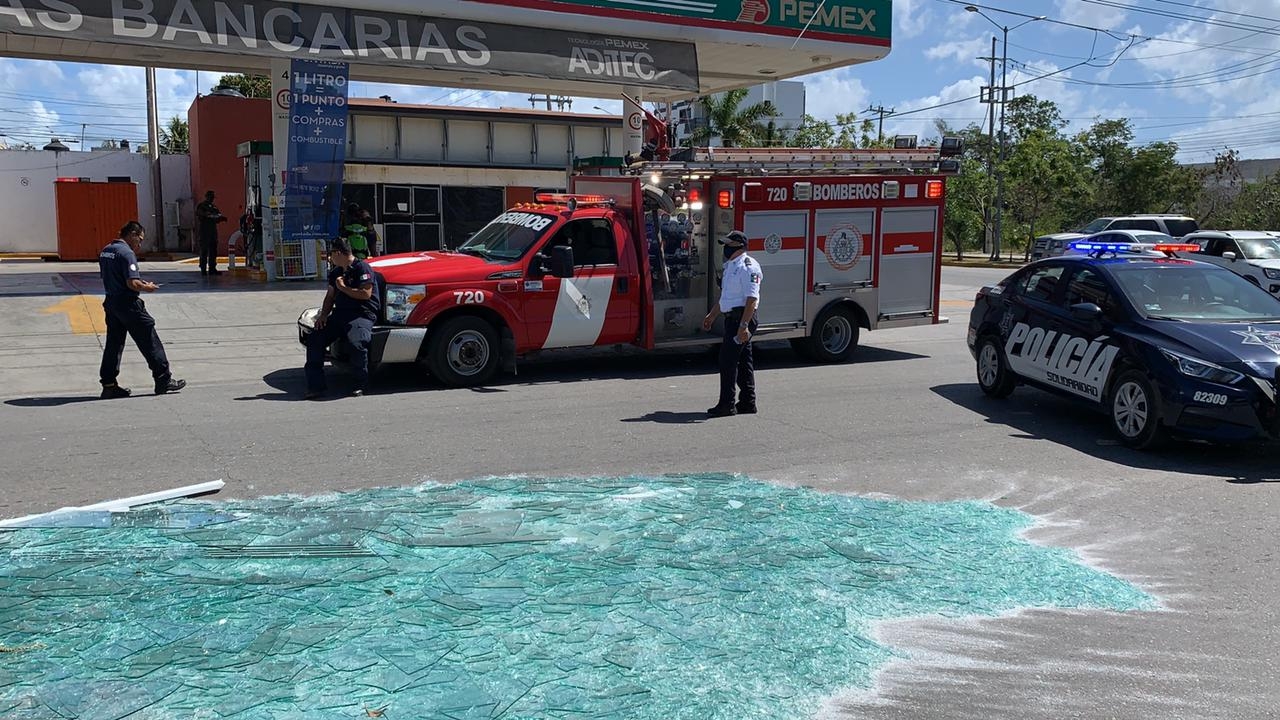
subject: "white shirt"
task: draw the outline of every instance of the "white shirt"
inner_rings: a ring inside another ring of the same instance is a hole
[[[745,306],[747,298],[761,299],[760,291],[763,273],[759,263],[745,253],[725,263],[719,303],[722,312],[727,312],[733,308]]]

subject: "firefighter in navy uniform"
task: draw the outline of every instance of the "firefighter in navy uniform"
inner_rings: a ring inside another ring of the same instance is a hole
[[[717,316],[724,312],[724,336],[719,355],[720,379],[720,393],[718,403],[707,411],[710,416],[717,417],[739,414],[753,414],[757,412],[752,351],[750,341],[758,326],[757,316],[763,272],[758,262],[746,254],[747,237],[742,231],[734,230],[721,239],[725,259],[720,298],[705,317],[702,325],[704,330],[710,330]],[[735,404],[735,382],[740,393]]]
[[[130,221],[121,229],[119,237],[99,252],[100,273],[106,296],[103,304],[107,330],[100,373],[103,400],[128,397],[132,391],[117,384],[126,336],[131,336],[149,365],[155,384],[155,394],[180,391],[186,384],[185,380],[173,379],[163,345],[155,329],[155,321],[145,308],[139,292],[155,292],[159,285],[140,279],[136,255],[144,239],[144,229],[137,221]]]
[[[347,241],[339,237],[331,243],[329,259],[333,267],[328,276],[329,287],[315,325],[315,330],[308,337],[305,371],[307,384],[306,399],[319,398],[325,391],[324,357],[326,348],[340,337],[345,337],[350,350],[350,360],[355,375],[356,385],[352,395],[359,396],[364,394],[368,381],[368,352],[372,337],[373,324],[377,320],[380,303],[373,271],[367,262],[356,257]]]

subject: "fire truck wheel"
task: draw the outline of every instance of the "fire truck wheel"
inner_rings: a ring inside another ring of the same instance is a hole
[[[859,327],[853,313],[840,305],[835,305],[826,309],[818,316],[808,340],[810,357],[820,362],[827,363],[843,362],[847,360],[856,352],[859,336]]]
[[[976,370],[980,388],[986,395],[996,398],[1004,398],[1012,393],[1017,382],[1008,367],[1000,342],[996,336],[989,335],[982,338],[978,344]]]
[[[435,334],[428,351],[428,362],[431,373],[441,382],[452,387],[462,387],[482,384],[491,378],[499,364],[499,346],[497,332],[489,322],[474,316],[459,316],[446,321]]]

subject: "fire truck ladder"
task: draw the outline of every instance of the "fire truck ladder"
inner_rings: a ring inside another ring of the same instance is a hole
[[[953,145],[946,144],[941,148],[888,149],[724,148],[693,148],[688,160],[638,163],[629,169],[636,174],[649,173],[687,177],[699,173],[731,173],[741,175],[852,174],[954,174],[959,172],[959,161],[951,157],[963,151]]]

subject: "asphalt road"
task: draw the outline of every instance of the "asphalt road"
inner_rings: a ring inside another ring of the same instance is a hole
[[[945,268],[942,307],[951,324],[865,334],[855,362],[836,366],[803,365],[785,346],[763,348],[759,356],[760,415],[706,420],[702,411],[714,401],[716,379],[706,353],[572,357],[521,365],[519,375],[480,389],[447,391],[408,371],[382,377],[372,396],[301,403],[301,350],[292,334],[296,312],[320,299],[315,286],[263,289],[201,284],[185,268],[143,268],[171,275],[172,285],[149,301],[178,370],[192,385],[179,395],[99,402],[95,398],[100,337],[91,329],[74,335],[75,311],[41,311],[94,290],[92,279],[71,269],[54,280],[40,278],[59,268],[0,265],[0,377],[0,455],[4,460],[0,516],[18,515],[220,478],[228,482],[223,497],[316,492],[503,474],[578,476],[714,471],[841,492],[930,500],[983,499],[1030,513],[1042,521],[1027,534],[1033,541],[1072,548],[1092,564],[1131,580],[1159,598],[1164,608],[1154,612],[1034,611],[981,620],[924,619],[882,627],[882,638],[911,655],[882,672],[875,692],[831,699],[823,715],[866,718],[1276,718],[1280,700],[1277,618],[1276,451],[1183,445],[1148,454],[1123,449],[1110,438],[1104,417],[1048,394],[1022,388],[1006,401],[986,400],[977,389],[963,335],[974,290],[1006,271]],[[129,347],[122,379],[145,388],[149,379],[139,355]]]

